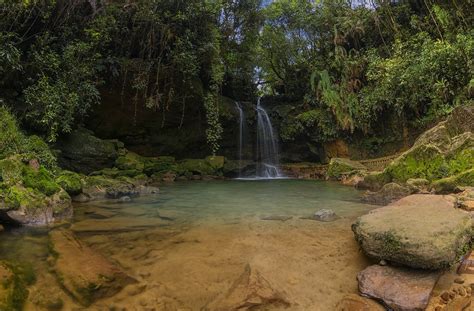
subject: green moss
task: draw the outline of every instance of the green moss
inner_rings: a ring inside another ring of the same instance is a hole
[[[127,152],[125,155],[119,156],[115,162],[115,166],[121,170],[133,170],[142,172],[144,170],[145,166],[144,162],[144,158],[137,154],[132,152]]]
[[[72,195],[76,195],[82,192],[82,183],[81,176],[78,174],[73,172],[67,171],[62,171],[59,176],[55,179],[55,182],[63,188],[68,194]]]
[[[213,169],[218,170],[222,170],[224,166],[225,162],[225,157],[221,156],[209,156],[205,158],[205,159]]]
[[[402,244],[400,240],[393,232],[389,231],[388,232],[378,233],[378,234],[374,236],[374,240],[376,240],[380,242],[382,247],[381,248],[384,257],[390,256],[394,254],[397,254],[398,252],[401,248]]]
[[[179,163],[178,171],[179,175],[199,174],[200,175],[214,175],[217,173],[215,169],[209,164],[209,162],[204,159],[187,159],[180,162]]]
[[[449,193],[453,192],[460,186],[474,186],[474,169],[470,169],[457,175],[437,180],[432,183],[432,187],[436,193]]]
[[[51,173],[43,167],[40,167],[38,171],[36,171],[29,167],[25,165],[23,173],[23,186],[34,189],[48,196],[52,195],[60,191],[61,187],[56,183]]]
[[[474,168],[474,148],[469,148],[463,149],[448,158],[449,175],[455,175],[463,172],[470,169]]]
[[[449,168],[444,157],[441,153],[439,149],[431,145],[422,145],[412,149],[390,164],[384,171],[384,172],[390,176],[393,181],[400,182],[405,182],[411,178],[424,178],[430,181],[448,176],[449,172]]]
[[[21,207],[32,209],[42,208],[47,204],[44,195],[32,189],[25,188],[21,186],[16,185],[8,188],[4,193],[4,199],[6,207],[10,209],[17,209]]]
[[[364,189],[368,189],[372,191],[377,191],[381,189],[384,185],[391,182],[392,181],[390,175],[384,172],[372,172],[364,176],[364,181],[357,185],[357,187]]]
[[[169,171],[175,172],[179,170],[174,157],[162,156],[161,157],[151,158],[145,158],[144,167],[144,173],[150,176],[157,173],[161,173]]]
[[[14,156],[6,159],[0,160],[0,180],[7,185],[13,185],[21,182],[23,174],[24,165],[21,160],[19,156]]]
[[[24,136],[18,128],[16,120],[6,107],[0,105],[0,159],[10,156],[17,153],[21,152],[21,147],[24,143]]]

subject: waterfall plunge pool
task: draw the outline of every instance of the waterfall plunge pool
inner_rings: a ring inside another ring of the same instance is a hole
[[[368,265],[367,259],[360,253],[350,228],[356,218],[375,207],[359,202],[360,193],[352,188],[329,182],[283,179],[251,181],[212,181],[180,182],[162,187],[159,195],[139,198],[127,203],[104,201],[76,205],[74,219],[67,226],[88,245],[122,267],[129,274],[139,281],[140,290],[136,290],[137,285],[131,285],[112,297],[99,300],[86,310],[110,310],[111,306],[133,310],[141,310],[148,307],[160,310],[210,310],[218,297],[228,292],[247,266],[265,278],[273,289],[284,292],[291,305],[287,310],[331,310],[345,294],[357,292],[356,274]],[[0,234],[0,258],[32,265],[36,272],[37,280],[31,291],[44,286],[52,287],[61,297],[66,311],[81,307],[61,289],[48,263],[48,229],[18,228],[8,230]],[[340,217],[337,221],[326,223],[300,218],[310,215],[322,208],[334,210]],[[262,220],[262,216],[283,216],[292,218],[286,221]],[[27,301],[26,310],[37,310],[32,301]],[[280,310],[275,305],[267,310]]]

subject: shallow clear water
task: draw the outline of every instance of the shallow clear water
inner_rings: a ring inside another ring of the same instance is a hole
[[[169,253],[166,265],[158,259],[149,261],[157,275],[164,273],[160,269],[171,269],[185,264],[192,268],[192,262],[184,261],[188,253],[221,251],[216,261],[224,263],[239,257],[245,258],[283,254],[291,241],[286,241],[285,230],[297,236],[303,247],[292,252],[302,252],[302,258],[309,258],[311,249],[303,243],[313,243],[315,233],[320,239],[321,254],[338,252],[347,258],[345,265],[352,264],[355,254],[345,254],[348,247],[357,250],[356,244],[351,237],[350,224],[355,218],[374,207],[359,202],[361,193],[353,188],[330,182],[283,179],[251,181],[247,180],[179,182],[161,187],[158,195],[138,198],[126,203],[109,200],[76,205],[74,218],[69,226],[77,235],[95,248],[127,267],[140,267],[144,263],[134,259],[133,252],[144,252],[151,248],[159,248]],[[47,259],[48,255],[47,238],[48,229],[32,228],[16,228],[0,234],[0,259],[8,259],[34,265],[39,273],[48,273]],[[300,218],[311,215],[320,209],[333,209],[341,218],[330,224]],[[197,238],[200,244],[178,244],[165,242],[167,233],[171,237],[182,236],[178,241]],[[209,293],[196,292],[188,297],[178,297],[182,303],[206,298]],[[260,250],[259,246],[252,248],[248,245],[267,243],[268,233],[274,240],[271,251]],[[261,220],[261,216],[293,216],[289,222]],[[241,252],[235,247],[237,235],[246,239]],[[227,271],[227,264],[222,270],[232,276],[240,271],[240,261],[232,271]],[[217,283],[202,276],[199,280],[206,287]],[[166,285],[182,286],[179,279],[170,279]],[[208,259],[208,254],[200,258],[195,255],[193,263]],[[189,295],[186,291],[180,294],[175,290],[175,295]],[[139,273],[133,268],[129,268],[131,274]],[[212,240],[214,235],[220,235],[219,240]],[[303,265],[316,264],[314,260]],[[320,261],[331,257],[321,256]],[[174,245],[182,245],[177,251]],[[217,293],[222,284],[215,287]],[[345,278],[337,282],[344,284]],[[124,250],[125,245],[131,249]],[[202,267],[196,267],[199,272]],[[295,270],[295,275],[301,272]],[[132,307],[134,302],[128,302]]]

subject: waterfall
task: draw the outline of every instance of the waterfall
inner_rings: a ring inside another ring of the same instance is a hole
[[[256,112],[257,110],[257,155],[256,178],[275,178],[282,177],[279,168],[279,164],[278,141],[274,134],[270,118],[265,110],[260,103],[261,98],[259,96],[257,103]]]
[[[242,165],[242,158],[243,138],[243,133],[245,118],[243,110],[239,102],[236,102],[236,107],[239,112],[239,147],[238,151],[239,167],[239,177],[241,177]]]

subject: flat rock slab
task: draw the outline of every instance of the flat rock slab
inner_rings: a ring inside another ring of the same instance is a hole
[[[382,301],[385,305],[394,310],[407,311],[416,311],[425,309],[429,301],[431,293],[440,275],[440,272],[434,272],[404,268],[398,268],[387,266],[372,265],[360,272],[357,277],[359,285],[359,290],[362,295]]]
[[[90,305],[92,302],[100,298],[112,296],[118,292],[127,285],[137,281],[129,276],[117,266],[113,264],[104,257],[96,252],[76,238],[72,232],[67,230],[55,230],[50,233],[50,239],[53,253],[55,258],[54,263],[54,269],[62,285],[77,301],[86,306]]]
[[[385,207],[376,209],[358,219],[352,228],[357,240],[366,254],[374,258],[386,260],[415,268],[436,269],[448,267],[458,261],[465,251],[471,238],[472,219],[468,213],[454,208],[454,200],[450,196],[427,195],[418,194],[406,197]]]

